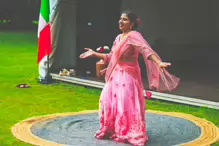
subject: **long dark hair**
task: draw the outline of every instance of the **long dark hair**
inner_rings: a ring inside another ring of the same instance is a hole
[[[132,29],[135,30],[138,28],[139,22],[140,20],[138,16],[130,11],[131,10],[128,10],[124,11],[120,14],[124,14],[127,15],[128,19],[129,17],[130,23],[133,23],[133,25]]]

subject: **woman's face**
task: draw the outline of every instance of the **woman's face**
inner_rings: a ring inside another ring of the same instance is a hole
[[[131,30],[132,24],[131,26],[130,20],[126,14],[122,14],[119,21],[119,29],[124,32]]]

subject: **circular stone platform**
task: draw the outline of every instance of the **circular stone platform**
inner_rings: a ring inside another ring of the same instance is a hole
[[[29,143],[36,145],[44,145],[49,146],[62,145],[85,146],[123,146],[130,144],[125,144],[117,143],[112,140],[96,140],[93,136],[99,127],[99,122],[98,115],[97,111],[83,111],[85,112],[71,113],[57,114],[33,118],[28,119],[17,124],[12,128],[12,132],[14,136],[23,141]],[[197,146],[205,145],[209,145],[215,142],[219,139],[219,132],[218,127],[211,123],[205,120],[190,115],[179,113],[168,113],[152,111],[147,111],[146,117],[146,121],[147,133],[149,137],[147,144],[147,146],[159,146],[188,145]]]

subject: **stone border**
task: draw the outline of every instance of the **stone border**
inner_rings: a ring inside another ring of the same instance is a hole
[[[90,110],[86,111],[75,112],[65,113],[60,113],[42,116],[34,117],[25,120],[20,122],[13,126],[11,130],[13,135],[18,139],[24,142],[35,145],[48,146],[64,146],[64,144],[60,144],[50,141],[46,140],[34,135],[31,131],[31,127],[35,124],[46,120],[50,120],[61,117],[77,115],[84,114],[94,113],[99,112],[96,110]],[[212,123],[204,119],[199,118],[192,115],[182,113],[174,112],[167,112],[157,111],[147,110],[147,112],[151,113],[164,115],[176,117],[185,119],[190,121],[194,123],[201,128],[201,133],[200,137],[194,140],[187,143],[179,144],[182,146],[209,146],[214,143],[218,141],[219,141],[219,128],[217,127]]]

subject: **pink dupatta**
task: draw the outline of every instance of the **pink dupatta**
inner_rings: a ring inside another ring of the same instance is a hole
[[[105,78],[106,82],[108,82],[113,71],[116,65],[118,64],[126,71],[134,76],[141,84],[141,77],[140,70],[137,63],[135,64],[137,65],[131,65],[123,63],[122,64],[119,62],[120,58],[123,54],[129,47],[130,45],[136,49],[143,55],[146,66],[148,78],[149,86],[150,89],[155,88],[159,91],[163,91],[168,90],[170,91],[174,89],[178,86],[180,79],[177,77],[171,74],[165,69],[162,71],[156,63],[150,60],[148,60],[148,56],[152,54],[156,55],[156,56],[161,62],[161,58],[158,55],[150,46],[140,33],[136,31],[132,31],[127,34],[127,36],[122,41],[118,41],[118,40],[120,36],[121,35],[117,36],[115,43],[112,48],[112,52],[113,52],[107,68]]]

